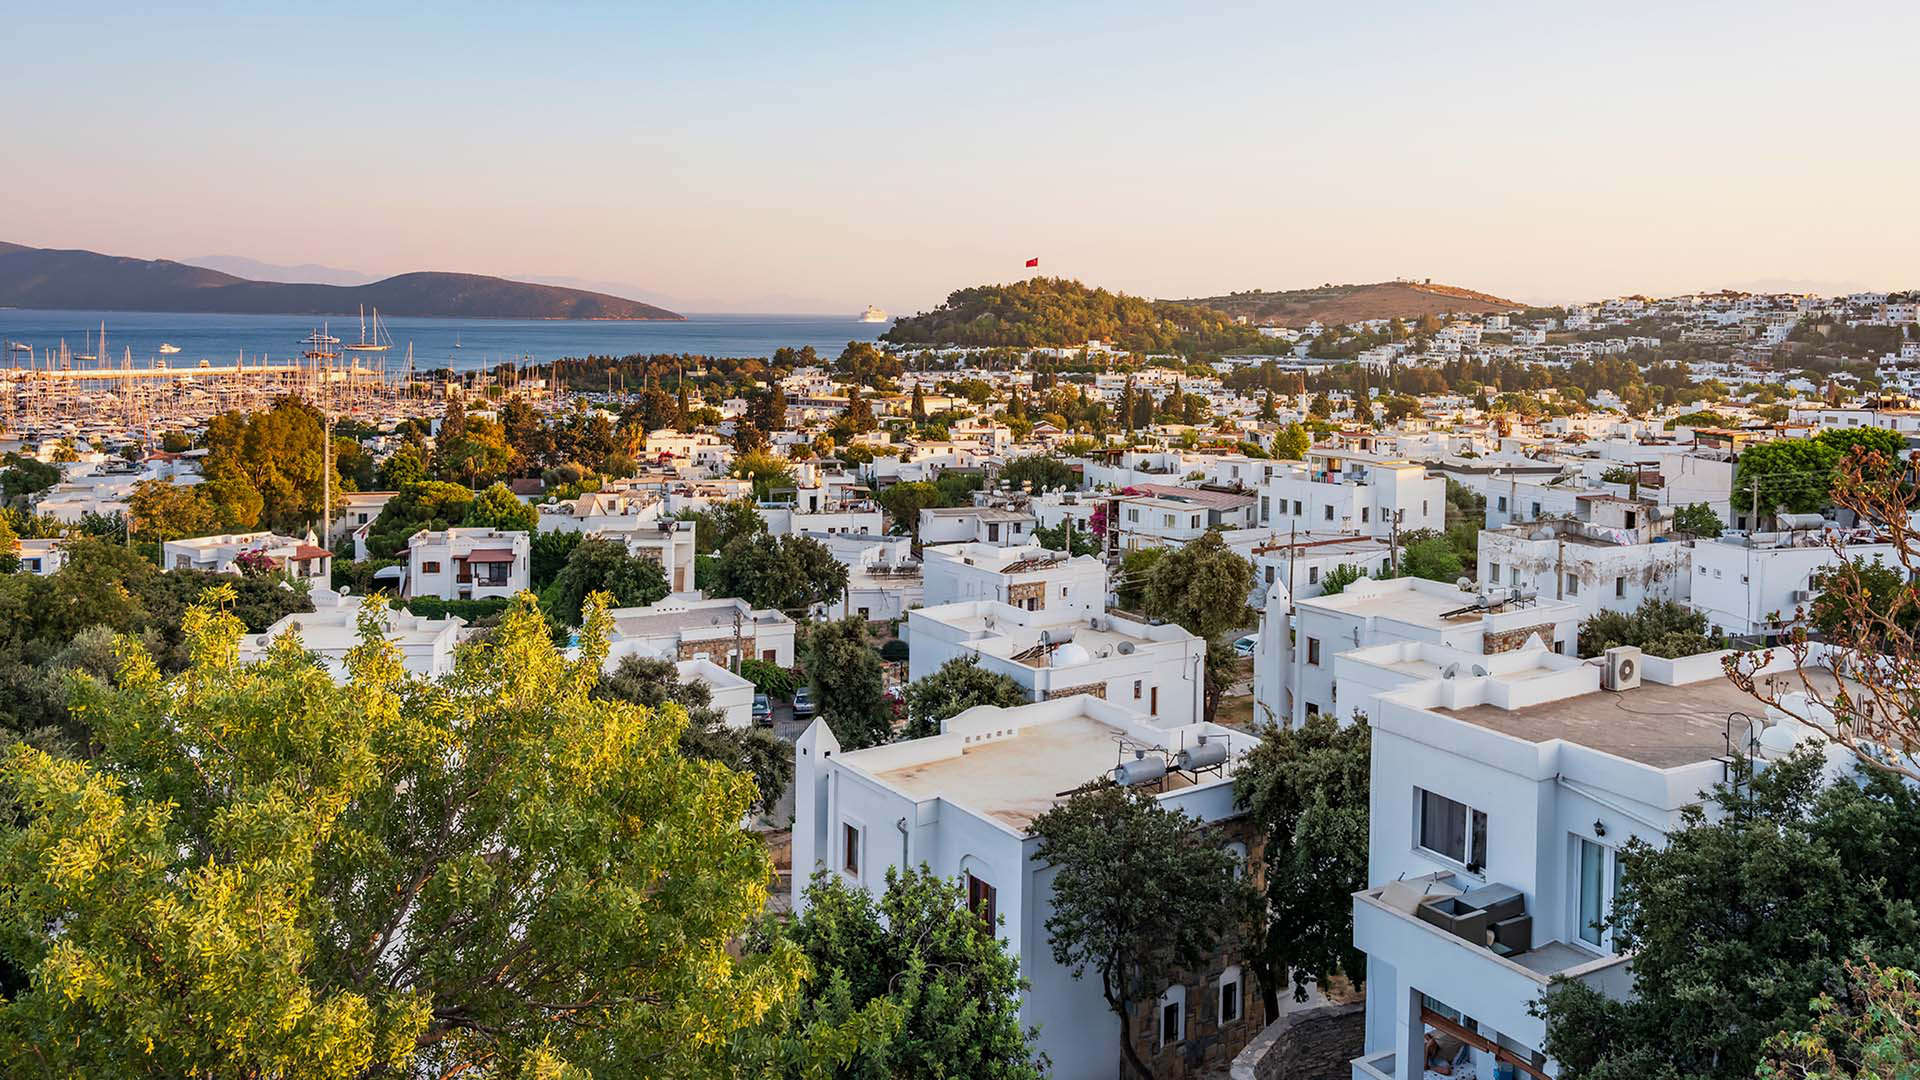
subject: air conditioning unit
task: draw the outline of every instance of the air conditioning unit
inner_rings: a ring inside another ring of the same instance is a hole
[[[1813,599],[1813,593],[1809,590],[1796,590],[1789,593],[1789,602],[1797,604],[1808,603]]]
[[[1638,687],[1641,683],[1642,650],[1632,646],[1619,646],[1606,650],[1603,657],[1602,688],[1611,691],[1621,691]]]

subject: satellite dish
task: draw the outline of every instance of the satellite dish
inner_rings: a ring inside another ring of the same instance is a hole
[[[1051,644],[1051,636],[1048,631],[1042,630],[1039,635],[1039,642],[1042,646]]]
[[[1488,677],[1491,673],[1484,665],[1478,664],[1474,664],[1472,668],[1472,674],[1476,677]]]
[[[1461,591],[1465,591],[1471,588],[1474,583],[1471,578],[1463,575],[1456,580],[1456,585]]]
[[[1443,671],[1442,676],[1445,679],[1453,679],[1457,677],[1460,665],[1457,662],[1449,664]]]

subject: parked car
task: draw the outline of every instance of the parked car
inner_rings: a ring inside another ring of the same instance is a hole
[[[761,726],[771,727],[773,723],[771,708],[767,695],[763,693],[756,693],[753,698],[752,713],[755,723]]]
[[[792,697],[793,713],[796,719],[805,719],[814,715],[816,708],[812,699],[810,687],[803,686],[796,689]]]
[[[1259,637],[1257,633],[1244,636],[1233,642],[1233,649],[1236,655],[1243,657],[1251,657],[1256,651],[1259,644]]]

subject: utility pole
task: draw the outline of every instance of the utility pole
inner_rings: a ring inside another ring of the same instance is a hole
[[[1395,508],[1390,519],[1390,556],[1392,567],[1392,576],[1396,578],[1400,576],[1400,550],[1398,544],[1398,530],[1404,510]]]
[[[736,606],[733,613],[734,641],[734,661],[733,672],[739,673],[744,657],[744,649],[742,632],[743,622],[742,612]]]

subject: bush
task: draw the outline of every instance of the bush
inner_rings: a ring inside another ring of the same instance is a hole
[[[1710,630],[1705,614],[1673,602],[1650,598],[1631,614],[1602,610],[1582,623],[1578,631],[1580,652],[1583,657],[1599,657],[1609,648],[1625,645],[1638,647],[1648,655],[1673,659],[1726,648],[1728,643],[1716,627]]]
[[[909,659],[910,649],[905,641],[895,638],[882,645],[879,651],[882,659],[889,662],[904,662]]]
[[[790,700],[800,681],[793,671],[770,661],[749,657],[741,662],[740,675],[753,683],[757,691],[775,699]]]
[[[446,600],[431,596],[422,596],[409,599],[405,605],[406,610],[417,617],[431,619],[443,619],[450,616],[462,618],[471,624],[496,618],[514,602],[508,597],[499,597],[471,600]]]

